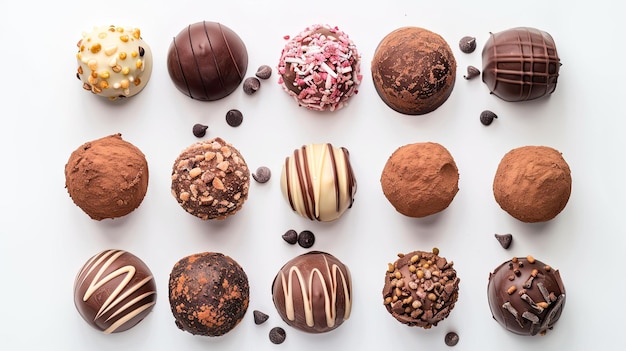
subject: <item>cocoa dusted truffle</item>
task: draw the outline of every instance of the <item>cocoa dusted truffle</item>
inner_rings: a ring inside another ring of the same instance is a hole
[[[272,298],[279,315],[289,325],[299,330],[311,333],[324,333],[335,329],[350,317],[352,305],[352,288],[351,275],[348,267],[331,254],[318,251],[311,251],[294,258],[286,263],[277,274],[272,285]]]
[[[281,188],[283,195],[293,210],[307,219],[326,222],[338,219],[353,203],[357,188],[356,179],[350,163],[348,150],[342,147],[337,148],[328,143],[321,144],[309,144],[293,151],[293,155],[286,158],[281,175]]]
[[[237,149],[232,145],[219,138],[214,138],[209,140],[197,142],[184,149],[174,162],[171,179],[171,188],[172,194],[181,206],[187,212],[204,220],[215,219],[224,219],[240,210],[248,196],[250,181],[250,172],[244,159]]]
[[[349,98],[358,92],[358,87],[362,79],[360,71],[360,55],[354,43],[347,34],[335,27],[317,24],[308,27],[290,40],[288,42],[282,51],[278,66],[279,82],[285,91],[295,99],[299,105],[311,110],[322,111],[334,111],[346,106]]]
[[[417,326],[426,329],[436,326],[439,322],[448,317],[457,302],[460,279],[458,278],[452,262],[438,255],[438,250],[434,248],[433,252],[415,251],[405,254],[398,254],[399,258],[393,264],[389,263],[385,278],[384,288],[382,292],[385,306],[388,312],[400,322],[409,326]]]
[[[143,200],[147,191],[149,174],[147,162],[143,153],[134,145],[122,139],[119,133],[88,142],[82,145],[72,153],[65,167],[65,186],[74,203],[93,219],[98,220],[125,216],[137,208]]]
[[[570,168],[558,150],[545,146],[524,146],[509,151],[502,159],[496,171],[493,184],[493,191],[495,199],[502,209],[518,220],[529,223],[544,222],[553,219],[565,208],[571,193],[572,181]]]
[[[76,277],[74,285],[74,303],[79,313],[89,325],[107,334],[126,331],[139,323],[151,312],[155,304],[157,295],[155,280],[150,270],[143,261],[131,253],[121,250],[105,250],[91,257],[81,269]]]
[[[177,327],[192,334],[212,337],[224,335],[237,326],[243,318],[249,305],[249,284],[247,275],[241,266],[232,258],[221,253],[209,252],[203,252],[184,257],[175,264],[170,274],[169,283],[169,302]]]
[[[170,77],[177,88],[184,94],[193,99],[204,101],[213,101],[221,99],[229,95],[240,85],[246,74],[248,63],[248,54],[245,44],[237,34],[230,28],[220,23],[208,21],[202,21],[190,25],[182,30],[173,40],[169,48],[167,58],[167,67]]]
[[[459,172],[452,156],[446,148],[439,144],[430,142],[405,145],[397,149],[388,159],[382,172],[380,180],[383,192],[386,197],[398,212],[409,217],[425,217],[442,211],[448,207],[458,191]]]
[[[555,91],[561,65],[554,40],[550,34],[538,29],[526,27],[518,27],[495,33],[491,33],[482,51],[483,71],[482,80],[493,94],[506,101],[523,101],[535,99],[551,94]]]
[[[515,334],[532,336],[539,334],[544,334],[553,327],[560,317],[565,304],[565,289],[558,270],[530,256],[524,257],[515,257],[501,264],[489,275],[488,292],[488,301],[493,317],[502,327]]]
[[[456,61],[448,44],[440,35],[419,27],[402,27],[385,36],[376,49],[371,64],[372,75],[375,88],[380,97],[389,107],[398,112],[409,115],[422,115],[433,111],[442,105],[450,96],[454,87],[456,76]]]

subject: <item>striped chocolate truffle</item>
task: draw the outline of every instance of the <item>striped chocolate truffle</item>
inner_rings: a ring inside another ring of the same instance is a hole
[[[156,284],[151,272],[144,262],[134,255],[125,250],[104,250],[90,258],[82,268],[75,279],[74,290],[74,303],[79,313],[88,324],[106,334],[125,331],[133,327],[146,317],[152,310],[156,301]]]
[[[275,306],[282,319],[289,325],[299,330],[311,333],[324,333],[335,329],[350,317],[352,303],[352,288],[351,275],[348,267],[331,254],[319,251],[312,251],[296,257],[286,263],[280,270],[276,276],[272,286],[272,295]]]
[[[293,211],[308,219],[326,222],[336,220],[352,205],[357,188],[357,183],[349,159],[349,151],[344,147],[337,148],[328,143],[310,144],[294,150],[293,155],[286,158],[281,175],[281,190]]]

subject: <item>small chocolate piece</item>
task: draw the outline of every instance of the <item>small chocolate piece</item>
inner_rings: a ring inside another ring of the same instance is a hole
[[[246,94],[251,95],[253,94],[260,89],[260,82],[258,78],[254,77],[249,77],[244,80],[243,87],[243,89]]]
[[[271,76],[272,72],[272,68],[268,65],[261,65],[257,70],[256,75],[255,73],[256,77],[257,77],[261,79],[269,79]]]
[[[475,51],[476,47],[476,38],[472,36],[465,36],[461,38],[459,42],[459,46],[460,50],[464,53],[471,53]]]
[[[226,121],[229,126],[236,127],[242,124],[243,118],[243,114],[237,109],[232,109],[226,112]]]
[[[257,326],[258,325],[265,323],[269,318],[269,315],[265,314],[265,313],[258,310],[254,310],[253,312],[254,322]]]
[[[513,239],[512,234],[495,234],[495,237],[503,248],[506,249],[508,249],[509,248],[511,244]]]
[[[300,232],[298,236],[298,243],[301,247],[305,248],[309,248],[312,247],[315,241],[315,237],[314,233],[308,230],[303,230],[305,231]]]
[[[206,135],[206,131],[208,128],[208,126],[206,125],[200,124],[198,123],[193,125],[192,131],[194,135],[195,136],[199,138],[203,137]]]
[[[269,337],[270,341],[274,344],[281,344],[285,341],[286,337],[286,332],[283,328],[279,327],[275,327],[271,329],[269,333]]]
[[[474,66],[471,66],[471,65],[467,67],[467,74],[463,77],[467,80],[469,80],[479,76],[480,74],[480,70]]]
[[[448,332],[445,336],[444,341],[447,346],[455,346],[459,341],[459,337],[457,333],[453,332]]]
[[[291,229],[290,229],[283,234],[282,237],[287,243],[292,244],[292,245],[297,243],[298,241],[298,234],[295,230]]]
[[[491,124],[496,117],[497,119],[497,115],[493,112],[489,110],[484,110],[480,115],[480,121],[483,125],[487,126]]]
[[[251,175],[254,179],[254,180],[260,183],[265,183],[270,180],[271,176],[271,171],[268,167],[262,166],[258,168],[257,168],[256,172]]]

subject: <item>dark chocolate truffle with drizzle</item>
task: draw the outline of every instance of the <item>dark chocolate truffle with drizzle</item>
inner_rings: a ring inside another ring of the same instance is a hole
[[[532,336],[539,334],[544,334],[553,327],[560,317],[565,304],[565,289],[558,270],[530,256],[525,257],[516,257],[503,263],[489,275],[488,292],[488,301],[493,317],[502,327],[515,334]]]
[[[178,89],[184,94],[194,99],[204,101],[212,101],[221,99],[232,93],[240,84],[245,76],[248,63],[248,54],[245,44],[237,34],[227,26],[216,22],[202,21],[190,25],[182,30],[173,40],[169,47],[167,59],[167,66],[170,77]]]
[[[312,251],[296,257],[289,261],[280,269],[272,285],[272,298],[279,315],[289,325],[297,329],[311,333],[324,333],[335,329],[350,317],[352,302],[352,288],[351,275],[348,267],[331,254],[318,251]]]
[[[491,93],[506,101],[522,101],[531,100],[550,95],[555,91],[561,65],[554,40],[550,34],[538,29],[526,27],[518,27],[495,33],[490,33],[490,37],[485,44],[482,52],[483,70],[482,80],[488,87]]]

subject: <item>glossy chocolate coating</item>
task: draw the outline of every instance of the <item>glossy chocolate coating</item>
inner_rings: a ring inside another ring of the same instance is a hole
[[[560,317],[565,304],[565,289],[558,270],[554,269],[540,261],[529,256],[525,258],[517,257],[503,263],[490,274],[488,288],[488,301],[494,319],[507,330],[520,335],[530,335],[543,334],[554,326]]]
[[[242,81],[246,73],[248,62],[248,56],[246,46],[238,35],[225,25],[216,22],[204,21],[189,25],[178,34],[170,45],[167,58],[167,66],[170,77],[180,91],[193,99],[205,101],[213,101],[226,97],[236,89]]]
[[[334,256],[324,252],[312,251],[296,257],[286,263],[277,274],[272,286],[272,295],[275,306],[282,319],[289,325],[300,330],[311,333],[323,333],[333,330],[341,325],[350,315],[352,304],[352,285],[350,272],[348,268]]]
[[[106,333],[122,332],[132,328],[142,320],[151,312],[156,301],[156,285],[152,273],[143,261],[131,253],[121,250],[105,250],[90,258],[82,268],[75,279],[74,290],[74,302],[78,311],[85,321],[93,327]]]
[[[490,33],[490,37],[485,44],[482,52],[483,70],[482,80],[493,94],[506,101],[524,101],[539,98],[550,94],[555,91],[561,65],[554,40],[547,32],[533,28],[519,27],[495,33]]]

